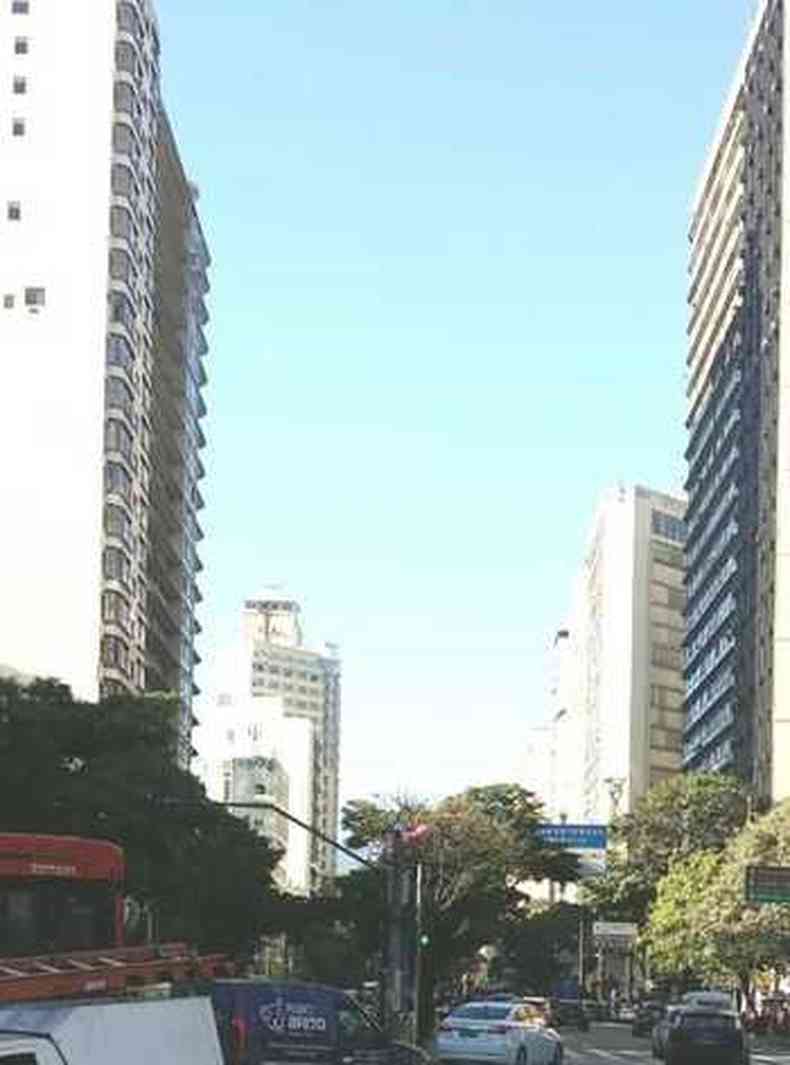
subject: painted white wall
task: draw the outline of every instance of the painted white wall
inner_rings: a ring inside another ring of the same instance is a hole
[[[4,661],[23,672],[58,676],[71,684],[78,697],[96,698],[98,686],[104,367],[115,4],[108,0],[32,0],[30,15],[12,15],[10,2],[0,6],[0,53],[4,57],[0,90],[0,448],[5,502],[0,530],[0,645]],[[34,315],[23,306],[26,286],[45,287],[47,305]],[[21,202],[22,222],[7,221],[6,206],[10,199]],[[24,96],[11,95],[12,76],[26,76],[29,88]],[[18,35],[29,38],[29,55],[15,56],[13,42]],[[12,117],[26,118],[26,136],[11,137]],[[4,295],[14,295],[14,309],[3,309]]]

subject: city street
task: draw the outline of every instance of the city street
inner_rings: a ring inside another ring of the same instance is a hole
[[[565,1058],[568,1065],[600,1065],[605,1062],[620,1065],[627,1063],[651,1064],[657,1060],[652,1058],[649,1038],[636,1038],[631,1035],[630,1026],[626,1024],[601,1023],[593,1025],[588,1033],[576,1032],[566,1028],[561,1031],[566,1051]],[[778,1046],[776,1041],[766,1039],[754,1040],[752,1048],[752,1062],[756,1065],[790,1065],[790,1041],[784,1046]]]

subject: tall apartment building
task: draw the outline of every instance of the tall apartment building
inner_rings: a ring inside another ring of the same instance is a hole
[[[608,821],[614,812],[626,812],[652,785],[680,770],[683,716],[682,644],[684,631],[683,549],[685,501],[638,486],[607,491],[595,516],[584,562],[576,582],[568,626],[569,652],[562,659],[567,720],[564,741],[558,732],[556,764],[570,767],[575,753],[564,745],[583,746],[580,784],[574,784],[580,770],[565,776],[566,801],[586,822]]]
[[[187,753],[194,687],[198,558],[203,402],[208,253],[196,211],[196,192],[186,178],[160,96],[159,39],[151,0],[3,0],[0,10],[0,264],[0,430],[5,504],[0,529],[0,654],[10,666],[27,674],[57,676],[84,699],[119,691],[168,690],[181,696],[183,753]]]
[[[758,799],[776,801],[790,796],[790,502],[790,398],[790,334],[783,327],[783,310],[787,300],[784,263],[790,244],[782,239],[784,186],[789,172],[782,164],[789,131],[783,90],[789,74],[785,15],[781,0],[762,0],[700,180],[690,225],[688,365],[688,517],[687,715],[684,763],[688,770],[731,770],[749,783]]]
[[[332,839],[337,837],[339,812],[339,755],[341,699],[341,671],[337,648],[328,644],[324,654],[304,647],[300,605],[295,600],[272,591],[245,603],[243,618],[244,658],[248,690],[265,714],[266,703],[281,705],[285,720],[302,722],[309,730],[309,746],[296,760],[284,758],[284,767],[290,779],[292,802],[298,801],[298,792],[304,793],[305,815],[301,818]],[[317,836],[298,835],[295,831],[290,835],[289,848],[303,848],[303,877],[308,891],[317,890],[336,875],[336,852]]]

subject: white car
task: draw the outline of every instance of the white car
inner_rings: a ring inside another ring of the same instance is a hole
[[[541,1011],[532,1003],[516,1001],[512,1002],[478,1001],[458,1006],[441,1023],[436,1040],[436,1055],[440,1060],[453,1061],[467,1060],[483,1062],[494,1061],[509,1065],[561,1065],[564,1056],[562,1040],[557,1032],[549,1027]]]

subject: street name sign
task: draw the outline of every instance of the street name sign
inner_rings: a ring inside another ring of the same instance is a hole
[[[761,866],[751,865],[746,868],[746,902],[769,904],[790,904],[790,866]]]
[[[548,844],[573,850],[605,850],[607,846],[607,827],[603,825],[585,824],[542,824],[537,827],[537,834]]]
[[[593,923],[593,935],[597,938],[603,938],[625,940],[632,940],[636,939],[637,933],[637,925],[633,923],[597,921]]]

